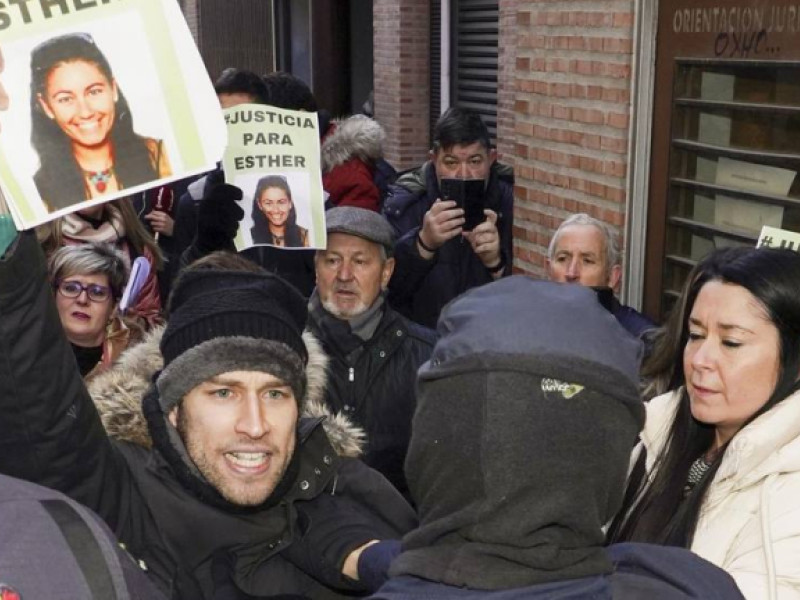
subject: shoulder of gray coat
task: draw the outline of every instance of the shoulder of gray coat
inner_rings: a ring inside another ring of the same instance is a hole
[[[353,158],[357,158],[365,162],[374,162],[383,157],[383,147],[386,137],[385,131],[378,122],[364,115],[354,115],[348,118],[335,121],[336,128],[323,142],[321,150],[322,171],[326,172],[333,168],[342,164]]]

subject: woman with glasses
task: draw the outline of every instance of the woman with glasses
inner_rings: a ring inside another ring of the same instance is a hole
[[[75,246],[66,246],[54,251],[48,262],[50,281],[54,289],[56,304],[65,333],[72,346],[82,375],[87,381],[110,366],[132,342],[141,338],[141,331],[123,320],[117,313],[118,304],[127,281],[128,271],[121,253],[113,247],[104,243],[92,243]]]
[[[134,131],[133,120],[127,101],[114,76],[108,61],[88,33],[73,33],[52,38],[35,47],[31,56],[31,82],[30,105],[32,124],[31,143],[39,156],[40,166],[34,177],[39,194],[50,210],[58,210],[83,200],[97,197],[170,175],[171,169],[161,140],[141,136]]]
[[[139,220],[128,197],[118,200],[86,208],[49,222],[37,227],[37,236],[47,256],[62,246],[78,245],[96,242],[102,242],[112,245],[121,251],[128,270],[135,259],[142,256],[149,261],[151,269],[149,275],[134,305],[129,312],[129,316],[136,319],[141,328],[148,330],[163,322],[161,311],[161,296],[159,274],[163,267],[163,259],[158,245]]]
[[[251,234],[253,244],[267,244],[280,247],[305,247],[309,246],[308,230],[296,224],[296,210],[293,204],[291,190],[285,178],[279,175],[270,175],[259,179],[253,201],[252,212],[253,224]]]

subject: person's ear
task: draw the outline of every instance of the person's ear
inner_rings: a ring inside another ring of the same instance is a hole
[[[495,148],[491,148],[488,153],[489,163],[490,165],[494,163],[497,159],[497,151]]]
[[[118,101],[118,91],[117,84],[115,79],[112,79],[111,86],[112,84],[112,89],[113,99],[115,103]]]
[[[168,415],[168,419],[171,425],[177,429],[178,406],[176,405],[169,411]]]
[[[388,284],[392,276],[395,265],[395,258],[388,258],[384,263],[382,268],[381,277],[381,289],[384,290],[388,287]]]
[[[611,269],[609,274],[608,285],[612,290],[616,292],[621,279],[622,272],[621,269],[621,265],[614,265]]]
[[[319,281],[319,271],[320,267],[319,264],[322,258],[322,251],[317,251],[314,256],[315,276],[315,284],[318,285]]]
[[[37,99],[41,108],[48,118],[54,119],[54,113],[50,108],[48,103],[44,99],[41,93],[37,93]]]
[[[428,155],[430,161],[435,161],[436,156],[436,152],[432,149],[430,149]]]

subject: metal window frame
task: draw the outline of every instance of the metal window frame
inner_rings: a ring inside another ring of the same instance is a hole
[[[499,103],[497,97],[500,68],[499,61],[499,39],[500,11],[499,0],[453,0],[450,5],[450,30],[449,57],[450,67],[448,71],[450,78],[449,92],[450,96],[448,104],[453,105],[466,106],[475,110],[485,116],[480,108],[490,104],[480,102],[470,103],[464,102],[460,89],[461,81],[460,75],[461,63],[465,59],[459,52],[461,30],[459,20],[463,2],[478,5],[483,3],[493,5],[488,9],[493,10],[496,4],[497,17],[494,22],[497,29],[497,44],[494,48],[495,58],[494,64],[495,78],[493,89],[495,96],[493,107],[493,117],[488,121],[484,119],[493,136],[496,137],[498,107]],[[466,80],[478,82],[474,93],[479,96],[485,92],[479,91],[481,77]],[[477,13],[481,7],[472,7]],[[442,23],[446,22],[442,14]],[[475,70],[483,72],[481,68]],[[482,62],[479,57],[477,62]]]
[[[650,167],[652,151],[652,132],[656,69],[656,40],[659,0],[646,1],[640,0],[635,5],[632,95],[633,101],[628,150],[629,164],[627,183],[625,243],[626,248],[621,297],[624,302],[638,309],[643,305],[649,188],[650,184]]]

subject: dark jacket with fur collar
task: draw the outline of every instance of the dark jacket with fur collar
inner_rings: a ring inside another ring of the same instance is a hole
[[[303,418],[298,425],[297,476],[285,486],[279,502],[257,511],[223,510],[202,502],[180,483],[162,453],[146,447],[149,441],[137,404],[159,362],[152,350],[157,342],[152,337],[139,358],[124,357],[119,369],[93,381],[92,389],[103,413],[112,438],[105,433],[100,416],[78,373],[72,351],[63,334],[45,273],[44,259],[32,234],[22,234],[17,244],[0,263],[0,385],[0,403],[5,433],[0,442],[0,471],[57,489],[99,512],[134,557],[146,565],[153,580],[175,598],[249,598],[291,593],[316,599],[341,597],[330,588],[357,590],[358,586],[339,575],[342,563],[351,550],[376,537],[394,537],[413,526],[412,512],[383,478],[357,460],[337,453],[352,454],[359,444],[342,420],[336,449],[317,418]],[[310,374],[308,406],[315,410],[314,394],[324,388],[324,381]],[[311,366],[324,370],[324,359],[314,359]]]

